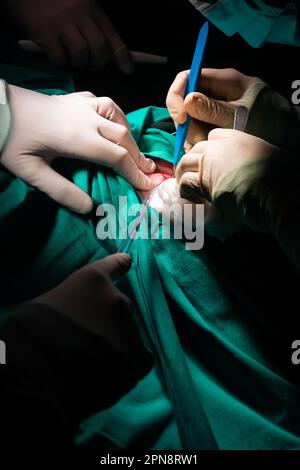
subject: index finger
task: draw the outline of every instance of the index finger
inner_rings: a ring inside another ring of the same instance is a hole
[[[117,32],[107,16],[100,6],[97,9],[96,14],[97,18],[96,19],[110,44],[113,51],[116,62],[122,72],[126,74],[131,74],[133,71],[133,64],[131,56],[129,51],[126,45],[120,36]]]
[[[187,120],[187,114],[184,110],[184,95],[186,88],[190,70],[185,70],[187,71],[180,72],[176,77],[169,90],[166,100],[166,104],[171,116],[176,123],[182,124]]]
[[[136,164],[139,169],[146,173],[150,173],[154,171],[155,167],[155,163],[151,159],[147,158],[140,152],[139,148],[132,135],[130,131],[126,127],[115,122],[112,122],[100,116],[99,119],[99,132],[101,136],[114,143],[122,147],[127,150],[130,156]]]
[[[111,141],[125,148],[129,153],[139,168],[147,173],[151,173],[155,168],[155,164],[151,159],[147,159],[140,151],[131,133],[130,127],[126,117],[122,110],[108,97],[104,97],[100,98],[95,98],[96,109],[101,118],[105,118],[107,120],[102,122],[100,134]]]
[[[94,100],[95,105],[97,113],[101,116],[113,122],[117,123],[126,127],[130,132],[130,127],[127,119],[124,113],[121,109],[111,98],[107,97],[99,97]]]

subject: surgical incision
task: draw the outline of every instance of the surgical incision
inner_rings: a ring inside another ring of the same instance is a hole
[[[185,204],[192,204],[195,209],[195,204],[188,201],[188,200],[181,198],[179,191],[179,186],[173,176],[173,167],[171,163],[151,157],[156,163],[156,172],[150,175],[157,189],[156,190],[151,198],[149,206],[161,213],[164,217],[173,221],[176,216],[176,212],[169,210],[176,205],[181,206],[183,210]],[[203,199],[202,203],[204,204],[204,221],[206,234],[207,233],[223,241],[228,236],[239,230],[240,225],[231,218],[222,214],[209,202]],[[151,191],[142,191],[141,193],[144,199],[148,197]]]

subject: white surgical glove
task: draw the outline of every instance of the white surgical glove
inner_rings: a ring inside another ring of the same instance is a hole
[[[76,93],[63,96],[48,96],[10,85],[8,89],[12,120],[11,128],[8,139],[0,157],[0,161],[4,167],[31,185],[48,194],[52,199],[76,212],[87,213],[92,209],[92,201],[90,197],[74,184],[56,172],[51,166],[51,162],[58,157],[67,157],[86,160],[112,168],[126,179],[136,188],[142,190],[152,189],[153,184],[145,173],[151,173],[156,168],[153,161],[144,157],[139,150],[130,132],[130,128],[125,116],[119,107],[109,97],[99,98],[88,92]]]
[[[181,196],[191,201],[198,202],[200,198],[204,198],[213,203],[220,212],[231,216],[256,231],[275,236],[286,253],[300,271],[300,225],[299,220],[300,192],[299,188],[300,170],[300,159],[296,156],[270,144],[259,138],[237,131],[226,129],[215,129],[209,133],[208,141],[200,142],[194,146],[190,153],[182,158],[177,168],[176,177],[179,184]]]
[[[13,27],[17,27],[19,33],[21,32],[29,39],[37,43],[45,52],[55,65],[60,66],[85,67],[89,65],[99,69],[107,65],[109,61],[114,60],[119,68],[126,74],[133,73],[133,66],[131,57],[127,47],[109,19],[101,7],[99,0],[1,0],[1,7],[4,11],[5,20],[10,20]]]

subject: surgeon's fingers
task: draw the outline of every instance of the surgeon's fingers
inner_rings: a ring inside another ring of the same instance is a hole
[[[116,62],[121,71],[125,74],[129,74],[133,73],[134,69],[132,59],[129,51],[126,45],[120,36],[117,32],[102,8],[99,5],[95,13],[95,19],[96,23],[100,26],[104,33],[112,49],[114,56]]]
[[[214,125],[225,127],[232,127],[235,107],[233,103],[226,102],[240,99],[251,82],[251,78],[244,75],[233,69],[226,69],[222,70],[214,69],[203,69],[199,85],[199,90],[205,93],[194,93],[190,94],[184,99],[184,95],[189,75],[189,71],[185,71],[178,74],[170,88],[167,98],[166,103],[170,113],[175,122],[184,123],[188,114],[198,120],[204,122]]]
[[[122,147],[116,146],[119,150],[118,158],[112,161],[110,166],[118,173],[125,178],[129,182],[137,189],[142,190],[148,190],[153,189],[154,185],[152,181],[143,171],[139,169],[135,161],[131,157],[129,153]]]
[[[191,119],[188,130],[187,138],[184,147],[186,153],[190,152],[194,145],[201,141],[203,141],[207,140],[209,132],[210,132],[213,126],[206,123],[204,123],[195,119]]]
[[[179,162],[176,168],[176,179],[178,183],[182,177],[185,172],[199,171],[200,160],[202,162],[202,157],[206,152],[208,141],[202,141],[194,145],[190,152],[183,156]]]
[[[85,39],[88,44],[89,48],[90,58],[90,64],[95,68],[99,69],[103,67],[108,63],[110,56],[112,52],[111,47],[105,36],[105,35],[100,26],[96,24],[96,23],[92,17],[83,17],[78,27],[81,33]]]
[[[153,188],[153,184],[151,180],[144,172],[140,170],[135,162],[129,153],[127,149],[107,139],[100,135],[101,131],[100,129],[98,133],[92,132],[85,135],[85,143],[81,145],[80,151],[76,154],[72,154],[72,158],[78,158],[107,166],[113,169],[122,176],[136,188],[140,190],[148,190]]]
[[[123,125],[110,121],[99,116],[99,132],[101,136],[114,143],[122,147],[127,150],[130,156],[136,164],[139,169],[146,173],[153,173],[156,167],[154,161],[146,157],[141,153],[128,128]]]
[[[179,188],[180,196],[183,198],[195,203],[203,203],[203,195],[201,191],[199,179],[199,172],[186,172],[182,177],[179,183]]]
[[[195,154],[190,153],[183,156],[180,161],[176,168],[176,173],[175,175],[177,183],[180,183],[180,181],[183,176],[186,172],[198,172],[199,170],[199,153],[195,153]]]
[[[180,187],[180,192],[181,196],[194,202],[199,202],[204,198],[208,199],[208,179],[206,175],[205,161],[206,151],[208,143],[206,140],[195,145],[192,150],[181,159],[176,169],[176,180]]]
[[[189,155],[192,154],[196,153],[200,154],[201,153],[205,153],[207,149],[208,143],[207,139],[206,141],[201,141],[194,145],[190,152],[189,151]]]
[[[45,36],[45,37],[35,41],[38,46],[45,51],[52,63],[58,67],[64,67],[67,63],[67,54],[59,38],[53,35],[47,36],[49,35]]]
[[[100,97],[93,100],[93,104],[97,113],[101,116],[111,121],[125,126],[129,130],[131,129],[125,115],[119,107],[111,98],[107,97]]]
[[[26,166],[26,173],[19,171],[17,176],[23,179],[28,183],[46,194],[55,201],[75,212],[84,214],[88,213],[92,210],[93,204],[92,199],[87,194],[74,184],[59,174],[43,160],[39,158],[30,156],[25,156],[28,163]]]
[[[78,92],[71,93],[67,96],[69,97],[74,96],[72,97],[76,97],[80,96],[86,98],[96,98],[96,97],[92,92],[88,91],[80,91]]]
[[[181,72],[177,75],[168,92],[166,100],[166,104],[170,114],[174,121],[180,124],[182,124],[186,121],[187,117],[187,113],[184,107],[184,95],[187,84],[189,74],[189,70]]]
[[[65,48],[67,52],[70,66],[76,68],[83,67],[87,65],[89,58],[89,50],[87,42],[77,27],[70,24],[65,29],[61,38],[61,41]]]
[[[125,115],[121,109],[108,97],[103,97],[97,98],[93,101],[96,110],[100,117],[106,119],[106,122],[102,120],[99,124],[100,134],[113,142],[126,148],[133,159],[141,170],[147,173],[151,173],[155,170],[156,164],[150,159],[145,157],[140,151],[131,134],[130,127]],[[117,126],[113,125],[117,123]]]
[[[232,68],[224,69],[219,69],[203,68],[199,82],[199,90],[209,96],[215,98],[213,99],[228,101],[235,101],[240,99],[251,82],[252,78],[243,74]]]
[[[233,126],[234,116],[236,106],[232,105],[232,104],[210,98],[201,93],[195,92],[187,95],[184,102],[184,108],[187,113],[192,117],[196,119],[216,126],[225,127],[229,128]]]
[[[211,130],[208,135],[208,140],[222,140],[232,138],[238,139],[240,137],[246,135],[241,131],[233,129],[226,129],[216,128],[212,130]]]
[[[129,270],[131,266],[132,262],[132,258],[128,254],[122,253],[118,253],[108,256],[101,260],[92,264],[93,268],[105,273],[107,275],[113,280],[118,278],[126,274]]]

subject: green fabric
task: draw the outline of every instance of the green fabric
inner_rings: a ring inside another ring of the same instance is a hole
[[[156,366],[137,386],[110,409],[95,415],[82,424],[77,440],[78,445],[99,449],[108,448],[191,449],[212,448],[217,445],[220,449],[300,449],[299,422],[300,411],[299,388],[286,378],[278,359],[290,344],[276,343],[276,318],[271,316],[266,303],[257,304],[252,293],[247,292],[242,285],[243,269],[234,277],[230,243],[223,246],[207,238],[204,249],[197,253],[185,250],[183,242],[168,240],[138,240],[132,245],[133,267],[119,285],[136,303],[141,330],[156,357]],[[97,239],[95,228],[98,221],[94,213],[87,217],[73,214],[1,168],[0,174],[0,254],[2,275],[1,292],[1,306],[3,317],[19,302],[33,297],[57,284],[78,268],[115,251],[118,243],[108,240],[101,242]],[[140,196],[124,179],[104,168],[83,162],[57,159],[56,168],[90,194],[96,205],[108,201],[118,206],[118,195],[127,195],[131,204],[140,201]],[[167,119],[168,115],[166,109],[148,108],[132,113],[128,117],[136,140],[144,153],[170,160],[173,152],[174,137],[153,127],[154,123]],[[235,244],[233,250],[240,262],[250,249]],[[229,254],[230,262],[224,263],[219,256]],[[267,269],[262,262],[260,270],[264,276]],[[288,348],[286,360],[289,365],[290,360]],[[249,273],[254,286],[256,278]],[[213,432],[216,444],[210,434],[210,428]]]

